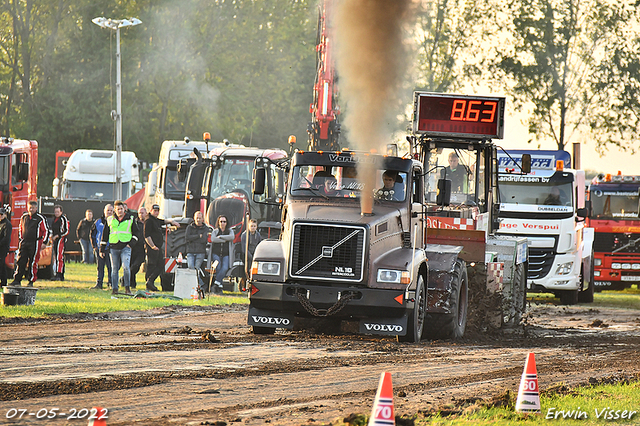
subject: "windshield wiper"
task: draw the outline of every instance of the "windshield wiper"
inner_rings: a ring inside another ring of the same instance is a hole
[[[311,192],[315,195],[320,196],[328,200],[330,198],[324,194],[323,194],[316,189],[310,187],[308,188],[296,188],[291,190],[291,192],[306,190],[312,191]]]

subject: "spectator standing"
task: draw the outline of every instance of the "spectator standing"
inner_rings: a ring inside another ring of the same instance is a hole
[[[105,264],[107,268],[107,279],[108,283],[107,287],[111,288],[111,263],[109,257],[109,246],[108,242],[104,250],[106,255],[104,257],[100,256],[102,236],[108,220],[113,214],[114,209],[112,204],[107,204],[104,209],[102,217],[95,221],[91,229],[91,242],[97,265],[97,278],[96,285],[91,289],[102,289],[103,287],[104,274]]]
[[[0,208],[0,286],[3,287],[7,285],[7,273],[6,256],[8,255],[10,248],[10,244],[12,232],[12,227],[10,219],[7,216],[8,211],[4,208]]]
[[[262,241],[262,237],[258,231],[257,233],[257,220],[252,218],[249,222],[249,229],[244,231],[241,235],[240,249],[245,267],[244,268],[245,273],[242,282],[242,290],[246,290],[246,279],[248,275],[248,271],[250,270],[254,253],[259,242]]]
[[[10,284],[13,286],[20,286],[23,277],[28,278],[28,286],[32,286],[37,278],[38,263],[42,244],[48,240],[49,235],[49,231],[46,220],[37,210],[37,201],[28,201],[28,211],[23,214],[20,220],[19,229],[19,245],[13,282]]]
[[[213,291],[218,294],[222,294],[222,281],[226,274],[229,268],[229,259],[233,257],[233,241],[235,236],[233,230],[228,227],[228,220],[226,216],[220,214],[216,221],[215,227],[211,235],[212,249],[212,263],[217,262],[215,277],[215,281]]]
[[[135,244],[137,230],[137,226],[134,221],[134,219],[125,209],[124,203],[119,200],[114,203],[114,212],[116,213],[107,220],[107,226],[104,228],[102,238],[100,256],[104,257],[106,248],[108,242],[109,248],[109,254],[111,262],[111,272],[112,294],[118,294],[119,272],[121,266],[123,270],[123,278],[125,290],[125,294],[132,294],[130,288],[130,275],[131,245]]]
[[[163,254],[164,238],[163,225],[167,224],[171,224],[179,227],[178,223],[170,219],[159,219],[159,205],[154,204],[144,224],[144,233],[147,259],[146,278],[146,289],[152,291],[158,291],[154,284],[156,279],[164,272],[164,258]]]
[[[211,230],[204,222],[204,217],[202,211],[197,211],[194,215],[194,221],[187,226],[185,237],[186,237],[187,263],[189,269],[195,269],[197,273],[199,285],[203,292],[209,292],[207,286],[202,279],[199,272],[200,267],[206,256],[206,251],[209,235]]]
[[[85,211],[85,216],[78,224],[76,231],[76,236],[81,246],[83,257],[83,263],[87,264],[94,263],[94,255],[91,240],[91,230],[94,223],[93,212],[90,208]]]
[[[56,274],[51,277],[51,281],[64,281],[64,273],[65,269],[64,258],[64,253],[67,236],[69,232],[69,223],[67,217],[63,213],[63,209],[61,205],[54,205],[54,217],[51,228],[52,254],[52,274]]]
[[[138,214],[135,220],[137,231],[137,240],[132,247],[131,268],[130,285],[133,290],[137,287],[136,276],[145,260],[144,226],[144,223],[148,215],[145,207],[141,206],[138,210]]]

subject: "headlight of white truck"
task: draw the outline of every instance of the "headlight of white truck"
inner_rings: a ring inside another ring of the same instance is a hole
[[[410,280],[410,275],[408,271],[393,270],[387,269],[379,269],[377,276],[377,281],[381,283],[396,283],[409,284]]]
[[[276,276],[280,275],[280,262],[266,261],[254,261],[252,264],[252,275],[269,275]]]
[[[573,265],[573,262],[569,262],[559,265],[556,271],[556,275],[565,275],[570,273]]]

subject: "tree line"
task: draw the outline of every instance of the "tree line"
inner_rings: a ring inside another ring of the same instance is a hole
[[[44,195],[50,192],[56,150],[72,151],[79,148],[114,149],[115,124],[110,113],[115,108],[115,32],[92,24],[93,17],[119,18],[138,17],[143,24],[121,29],[123,137],[123,149],[135,151],[139,158],[153,163],[163,140],[187,137],[198,141],[205,130],[211,132],[214,141],[225,139],[250,146],[285,147],[288,135],[294,134],[304,148],[316,65],[315,52],[318,1],[301,0],[0,0],[0,135],[39,140],[39,192]],[[523,0],[478,2],[474,0],[416,0],[407,27],[407,38],[415,43],[408,62],[413,72],[406,89],[438,91],[469,91],[479,82],[489,83],[496,93],[509,94],[515,108],[527,110],[531,140],[552,140],[561,148],[578,137],[589,137],[601,146],[613,143],[633,150],[638,130],[640,69],[637,4],[596,0]],[[399,120],[398,129],[407,125]],[[340,105],[348,112],[348,103]]]

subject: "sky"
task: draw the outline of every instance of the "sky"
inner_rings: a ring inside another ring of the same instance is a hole
[[[594,170],[600,172],[615,174],[619,171],[626,175],[640,175],[640,153],[633,154],[629,151],[622,151],[617,146],[611,145],[601,158],[595,147],[595,143],[591,143],[576,139],[570,142],[564,149],[572,155],[572,142],[581,142],[581,169],[586,170]],[[530,138],[525,125],[521,123],[521,118],[506,111],[504,139],[501,141],[493,141],[504,148],[521,149],[531,149],[556,150],[558,145],[553,141],[542,142],[538,149],[538,143],[526,143]],[[637,150],[640,146],[636,146]]]

